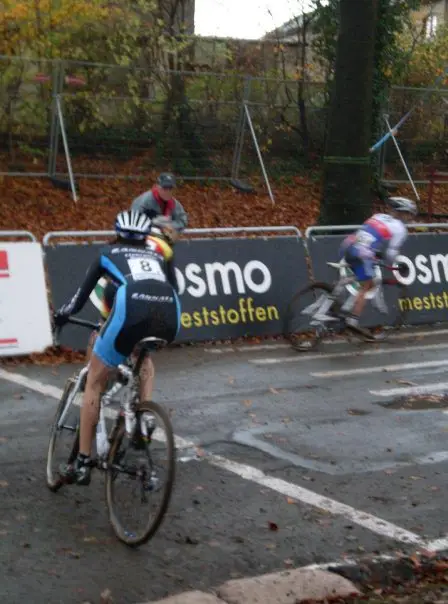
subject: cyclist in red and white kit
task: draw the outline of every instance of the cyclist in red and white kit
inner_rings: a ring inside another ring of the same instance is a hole
[[[345,318],[347,325],[357,328],[359,324],[359,318],[364,308],[367,292],[374,287],[373,277],[376,263],[380,254],[388,263],[393,265],[408,234],[406,225],[418,212],[415,202],[405,197],[390,197],[387,202],[391,209],[389,213],[378,213],[369,218],[356,232],[345,238],[340,248],[340,258],[345,258],[360,284],[360,289],[355,300],[351,314]]]

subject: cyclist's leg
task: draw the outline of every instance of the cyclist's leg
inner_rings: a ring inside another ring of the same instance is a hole
[[[90,361],[92,356],[92,352],[97,338],[98,337],[98,333],[97,331],[93,331],[90,335],[86,352],[86,362]]]
[[[83,405],[81,409],[80,428],[80,446],[79,451],[81,457],[90,458],[92,444],[95,433],[95,428],[99,418],[100,395],[104,391],[107,379],[110,369],[95,353],[92,353],[83,400]]]
[[[373,279],[374,273],[374,265],[372,257],[369,250],[362,250],[355,246],[349,251],[347,260],[360,286],[360,290],[356,296],[350,315],[346,319],[347,324],[355,327],[359,325],[359,319],[365,306],[367,293],[374,287],[374,283]]]
[[[99,417],[100,397],[105,388],[109,372],[125,360],[130,353],[117,349],[116,342],[118,336],[125,326],[127,316],[126,287],[122,286],[118,291],[112,311],[107,321],[96,339],[91,356],[81,411],[80,426],[80,442],[79,455],[73,464],[68,465],[63,468],[61,474],[69,482],[75,482],[81,485],[86,485],[90,483],[91,468],[89,464],[92,444]]]
[[[148,401],[152,400],[152,395],[154,386],[155,372],[155,367],[153,362],[150,356],[146,356],[142,363],[140,370],[140,401]]]
[[[360,280],[360,289],[355,300],[352,310],[351,315],[347,321],[350,324],[359,324],[359,318],[362,313],[366,303],[366,296],[369,291],[373,288],[374,284],[372,279],[367,280],[363,281]]]

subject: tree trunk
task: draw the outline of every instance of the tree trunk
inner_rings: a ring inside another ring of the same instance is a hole
[[[303,19],[301,31],[301,77],[298,84],[298,99],[301,133],[305,159],[308,163],[310,158],[311,142],[309,134],[305,96],[305,78],[306,78],[308,86],[310,85],[307,75],[307,57],[308,33],[310,22],[303,13]]]
[[[328,133],[324,158],[323,195],[319,222],[324,225],[335,224],[360,224],[372,210],[371,170],[369,149],[371,142],[372,88],[373,76],[376,22],[378,9],[376,0],[340,0],[340,28],[337,45],[335,77],[330,108]]]

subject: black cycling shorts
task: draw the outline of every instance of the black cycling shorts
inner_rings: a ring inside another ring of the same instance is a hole
[[[173,342],[178,332],[180,324],[180,303],[176,293],[170,284],[153,281],[144,281],[120,286],[117,291],[111,312],[96,341],[93,350],[96,356],[106,365],[110,367],[116,367],[130,356],[136,344],[142,339],[150,336],[164,339],[168,342]]]

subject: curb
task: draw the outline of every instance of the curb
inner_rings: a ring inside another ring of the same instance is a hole
[[[398,552],[391,556],[384,555],[380,556],[369,556],[354,560],[341,561],[335,564],[329,564],[323,565],[327,570],[337,574],[356,584],[361,589],[366,589],[380,587],[384,588],[391,587],[401,583],[421,578],[430,573],[439,572],[442,567],[446,573],[446,564],[448,560],[448,550],[442,550],[436,553],[431,551],[419,550],[412,554],[406,554]]]
[[[357,559],[348,559],[326,564],[318,564],[252,577],[228,581],[216,588],[211,592],[193,591],[185,592],[156,601],[152,600],[140,604],[261,604],[265,602],[272,604],[296,604],[348,597],[362,594],[363,590],[370,590],[377,587],[385,588],[420,578],[432,572],[446,572],[448,560],[448,549],[434,554],[430,552],[417,552],[413,554],[397,553],[393,556],[382,555],[378,556],[368,556]]]

